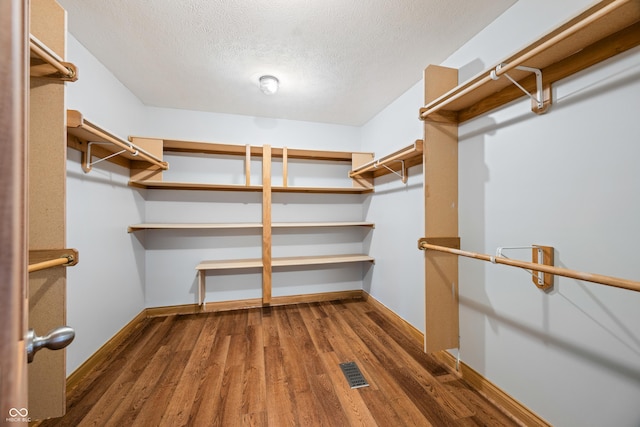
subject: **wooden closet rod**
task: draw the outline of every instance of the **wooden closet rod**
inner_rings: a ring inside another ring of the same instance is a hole
[[[29,273],[58,266],[73,266],[77,264],[79,259],[79,254],[77,250],[72,248],[67,248],[63,249],[53,249],[33,250],[29,250],[29,260],[28,271]]]
[[[58,58],[56,54],[51,51],[44,45],[37,38],[30,34],[30,51],[57,70],[61,75],[70,80],[73,81],[77,80],[76,70],[65,64]]]
[[[58,258],[32,264],[28,265],[28,271],[29,273],[46,269],[58,266],[63,266],[72,265],[75,260],[73,256],[70,255],[66,257]]]
[[[616,0],[608,5],[572,25],[539,45],[507,63],[495,70],[495,75],[499,77],[503,74],[522,64],[529,59],[569,37],[575,33],[583,29],[592,23],[632,0]],[[425,111],[421,113],[421,118],[425,118],[441,109],[445,106],[469,93],[481,86],[493,80],[490,73],[481,79],[456,93],[457,87],[451,91],[446,93],[425,106]]]
[[[552,266],[523,261],[477,253],[427,243],[424,239],[420,239],[418,246],[420,250],[433,250],[495,263],[518,267],[550,274],[567,277],[590,282],[636,291],[640,292],[640,282],[608,276],[590,273],[581,272],[573,270]]]

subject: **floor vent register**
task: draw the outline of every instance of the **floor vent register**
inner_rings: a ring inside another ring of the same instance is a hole
[[[346,362],[339,365],[348,382],[351,389],[361,388],[370,386],[364,377],[359,368],[355,362]]]

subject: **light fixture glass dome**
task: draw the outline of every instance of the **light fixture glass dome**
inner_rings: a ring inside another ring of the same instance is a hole
[[[276,77],[269,75],[264,75],[259,78],[259,82],[260,88],[264,94],[270,95],[274,94],[278,91],[279,85],[279,81]]]

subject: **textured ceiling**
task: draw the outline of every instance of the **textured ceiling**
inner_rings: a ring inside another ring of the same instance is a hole
[[[125,85],[147,105],[153,106],[354,125],[361,125],[421,79],[423,69],[430,63],[440,63],[516,1],[512,0],[470,1],[466,0],[90,0],[58,0],[68,12],[69,31]],[[262,74],[271,74],[280,78],[281,86],[277,95],[268,96],[259,92],[257,80]]]

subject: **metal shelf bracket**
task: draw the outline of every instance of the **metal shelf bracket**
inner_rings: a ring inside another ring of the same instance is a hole
[[[509,259],[503,252],[504,250],[523,249],[530,249],[532,252],[532,263],[544,265],[553,266],[554,262],[553,251],[553,247],[538,245],[531,245],[527,246],[497,247],[496,256],[491,258],[491,262],[495,263],[495,257],[499,257]],[[526,269],[532,276],[533,283],[539,288],[545,290],[553,287],[553,275],[539,271]]]
[[[380,161],[379,161],[375,164],[375,168],[377,168],[381,166],[387,169],[401,178],[402,182],[406,184],[407,183],[408,175],[406,170],[405,161],[403,160],[394,160],[401,163],[401,174],[387,166],[386,164],[380,163]]]
[[[532,100],[535,107],[533,112],[542,113],[546,111],[545,102],[545,90],[542,79],[542,71],[536,68],[524,66],[517,66],[513,68],[523,71],[526,71],[534,73],[536,78],[536,94],[535,96],[527,91],[523,86],[505,72],[501,72],[501,69],[507,64],[500,64],[493,70],[491,70],[490,75],[493,80],[498,80],[502,75],[506,76],[509,80]],[[546,97],[550,100],[550,96]]]
[[[84,161],[82,167],[85,173],[91,172],[93,166],[99,163],[107,160],[111,158],[127,152],[128,151],[124,149],[120,151],[112,153],[112,154],[94,161],[91,161],[92,157],[91,150],[92,145],[98,144],[98,145],[102,144],[107,145],[112,143],[106,142],[88,142]],[[139,153],[139,150],[134,148],[132,144],[129,143],[129,147],[136,150],[132,155],[136,157]]]

